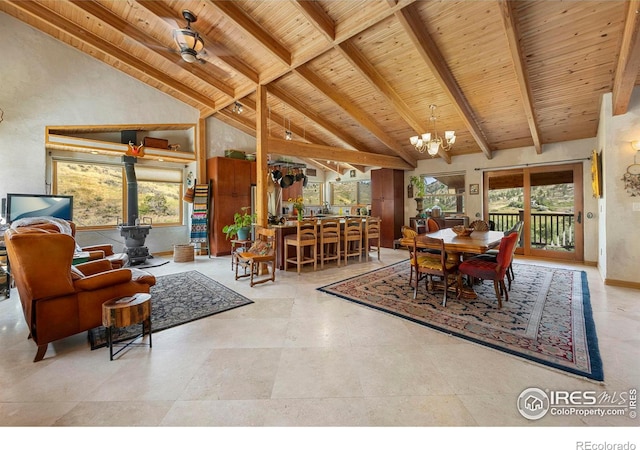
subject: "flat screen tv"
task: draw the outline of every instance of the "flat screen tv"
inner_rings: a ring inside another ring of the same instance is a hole
[[[61,195],[18,194],[12,193],[8,193],[6,206],[7,222],[10,223],[21,218],[47,216],[71,221],[73,218],[73,196]]]

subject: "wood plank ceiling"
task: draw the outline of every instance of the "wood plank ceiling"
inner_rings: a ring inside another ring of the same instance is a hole
[[[349,167],[377,166],[410,169],[429,155],[416,152],[408,137],[432,130],[429,104],[437,104],[437,131],[456,130],[457,140],[451,151],[438,154],[450,164],[457,156],[482,152],[489,160],[495,151],[516,151],[519,147],[532,146],[541,154],[545,144],[596,136],[601,95],[613,91],[615,114],[626,112],[632,90],[639,80],[640,55],[638,1],[538,1],[288,0],[188,0],[0,1],[0,10],[99,60],[198,109],[202,118],[213,116],[255,137],[257,85],[267,86],[269,152],[294,156],[331,168],[327,161],[339,161]],[[198,17],[191,27],[204,38],[203,63],[182,61],[172,37],[172,30],[187,26],[181,12],[187,8]],[[241,115],[233,111],[236,101],[244,106]],[[293,133],[293,141],[283,140],[287,129]]]

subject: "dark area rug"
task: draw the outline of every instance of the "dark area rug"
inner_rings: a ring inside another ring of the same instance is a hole
[[[143,269],[147,268],[158,267],[169,263],[171,261],[168,259],[155,256],[149,256],[144,262],[137,264],[131,265],[128,267],[134,268]]]
[[[151,319],[152,323],[152,332],[156,332],[193,321],[254,302],[197,271],[189,271],[181,273],[160,276],[156,277],[156,285],[151,287],[152,305]],[[106,346],[106,329],[102,326],[89,330],[88,334],[92,350],[98,348]],[[130,327],[114,330],[114,342],[124,341],[140,333],[141,325],[134,325]]]
[[[413,300],[413,287],[409,285],[410,264],[408,260],[322,287],[318,290],[401,317],[408,320],[538,363],[594,380],[603,381],[604,377],[590,301],[586,272],[524,264],[514,264],[515,279],[507,302],[503,302],[503,309],[498,309],[493,283],[487,280],[473,286],[478,298],[457,300],[454,295],[449,296],[446,307],[442,306],[443,291],[427,293],[424,282],[420,283],[417,298]]]

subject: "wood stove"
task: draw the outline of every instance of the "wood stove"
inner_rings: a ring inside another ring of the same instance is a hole
[[[127,184],[127,222],[119,225],[120,235],[125,238],[125,246],[124,251],[127,255],[129,259],[129,265],[135,265],[144,263],[147,258],[152,258],[147,247],[143,244],[152,227],[148,224],[141,224],[140,221],[138,207],[138,188],[134,165],[137,161],[137,157],[127,156],[123,156],[122,160],[124,165]]]

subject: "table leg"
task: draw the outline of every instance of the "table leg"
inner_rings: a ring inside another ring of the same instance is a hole
[[[112,327],[110,326],[106,328],[107,336],[107,341],[109,348],[110,360],[113,361],[113,350],[112,331]]]

